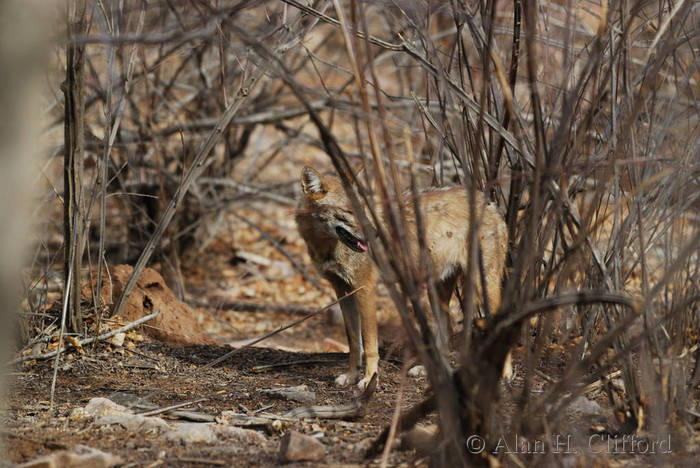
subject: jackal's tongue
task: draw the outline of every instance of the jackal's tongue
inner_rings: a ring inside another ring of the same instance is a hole
[[[343,243],[353,250],[357,252],[367,252],[368,248],[367,243],[363,239],[342,227],[338,226],[336,230],[338,237]]]

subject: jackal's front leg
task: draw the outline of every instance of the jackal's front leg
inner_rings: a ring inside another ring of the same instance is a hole
[[[358,382],[358,387],[364,390],[372,378],[378,371],[378,337],[376,303],[376,276],[371,274],[363,288],[357,292],[357,301],[360,312],[361,320],[362,341],[363,345],[365,360],[365,370],[364,377]]]
[[[342,311],[347,339],[349,348],[349,367],[348,372],[339,375],[335,380],[336,385],[342,387],[354,384],[360,380],[362,361],[362,351],[361,318],[356,296],[351,296],[341,301],[340,306]],[[337,296],[341,297],[347,294],[350,290],[349,286],[343,282],[339,284],[334,284]]]

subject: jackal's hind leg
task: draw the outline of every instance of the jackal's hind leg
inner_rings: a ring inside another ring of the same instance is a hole
[[[437,338],[436,342],[440,353],[445,363],[449,365],[450,343],[450,338],[453,332],[450,313],[450,304],[457,280],[460,276],[458,271],[455,272],[444,278],[436,282],[436,290],[438,298],[439,312],[435,317],[437,325]]]

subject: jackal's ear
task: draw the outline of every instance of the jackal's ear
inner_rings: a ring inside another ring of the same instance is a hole
[[[301,182],[304,193],[309,197],[313,199],[319,199],[325,196],[327,192],[326,184],[321,174],[309,166],[305,166],[302,172]]]

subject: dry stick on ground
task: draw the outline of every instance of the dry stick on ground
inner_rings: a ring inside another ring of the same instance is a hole
[[[142,317],[119,328],[103,334],[96,337],[92,337],[77,341],[82,346],[97,341],[103,341],[112,337],[119,333],[128,331],[156,317],[160,313],[160,309],[158,309],[151,314]],[[7,363],[7,365],[12,365],[29,360],[47,359],[57,355],[65,351],[67,349],[61,347],[61,342],[59,339],[59,345],[58,349],[47,353],[35,355],[30,355],[17,358]]]
[[[376,372],[372,377],[366,388],[360,396],[351,402],[343,405],[326,405],[304,406],[293,409],[284,414],[282,418],[294,419],[313,418],[336,419],[355,419],[364,416],[366,410],[366,406],[374,392],[376,388],[377,380]]]
[[[328,310],[342,300],[348,298],[364,288],[364,286],[362,286],[337,299],[324,307],[315,311],[312,313],[285,325],[273,331],[263,335],[255,339],[251,342],[239,348],[237,348],[202,366],[197,370],[203,370],[211,367],[225,360],[231,356],[262,341],[271,337],[287,329],[291,328],[308,319]]]
[[[220,138],[225,130],[252,90],[259,83],[264,72],[263,68],[258,68],[249,82],[247,86],[241,86],[237,96],[231,103],[207,138],[201,145],[189,168],[169,205],[166,209],[153,234],[149,240],[137,262],[120,298],[114,308],[113,315],[120,315],[140,275],[150,258],[190,186],[206,166],[204,161]]]
[[[278,304],[269,304],[246,301],[226,301],[224,302],[216,303],[216,309],[221,310],[230,310],[244,312],[259,312],[264,311],[283,312],[298,315],[305,315],[312,314],[317,310],[301,306]],[[198,300],[188,300],[187,303],[192,306],[201,307],[211,307],[212,304],[208,301]]]
[[[197,399],[172,405],[164,407],[158,407],[154,409],[141,412],[134,413],[145,417],[148,416],[152,416],[164,413],[181,408],[188,406],[208,400],[208,398],[201,398]]]
[[[325,364],[341,362],[346,360],[346,358],[332,356],[328,358],[306,359],[283,362],[273,364],[261,365],[250,368],[250,371],[255,372],[262,372],[269,369],[273,369],[285,367],[289,367],[298,365],[319,364]]]

